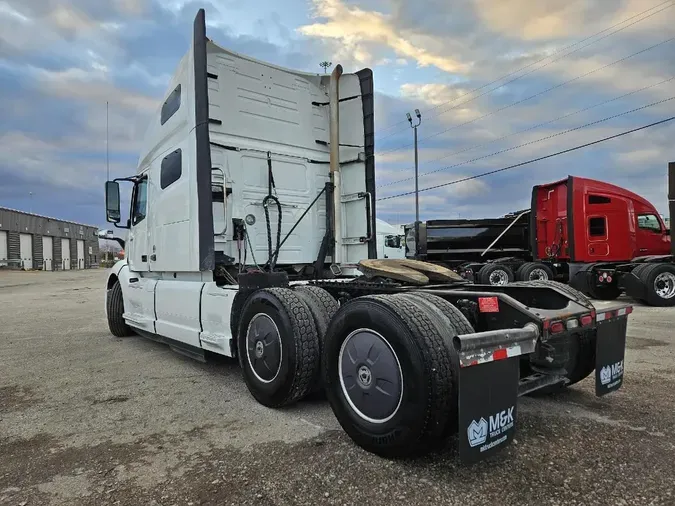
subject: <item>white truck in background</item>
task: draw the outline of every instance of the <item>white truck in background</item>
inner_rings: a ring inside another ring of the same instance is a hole
[[[376,232],[377,258],[386,259],[405,259],[405,254],[404,232],[401,226],[392,225],[380,219],[376,219]]]
[[[106,284],[106,316],[111,333],[118,337],[140,334],[202,361],[209,352],[238,359],[247,388],[259,403],[275,409],[298,401],[314,390],[323,389],[340,424],[356,444],[383,457],[418,456],[435,450],[457,433],[462,462],[478,461],[506,446],[513,438],[517,420],[517,398],[535,390],[564,388],[596,372],[596,394],[603,395],[620,388],[628,306],[618,305],[598,312],[586,298],[568,287],[551,283],[523,283],[497,287],[470,285],[449,270],[407,259],[378,259],[375,187],[373,74],[369,69],[347,74],[338,64],[330,76],[284,69],[219,47],[207,37],[204,9],[195,18],[192,45],[179,64],[163,102],[149,128],[135,175],[106,182],[106,220],[128,231],[126,241],[119,240],[127,255],[110,269]],[[120,182],[132,187],[129,219],[122,219]],[[356,275],[371,269],[378,275]]]

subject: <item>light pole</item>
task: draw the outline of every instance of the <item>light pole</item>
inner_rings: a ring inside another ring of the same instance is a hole
[[[418,108],[414,110],[417,120],[417,124],[413,124],[412,118],[410,113],[406,113],[410,125],[414,132],[414,147],[415,169],[415,258],[417,258],[419,250],[419,196],[418,173],[418,142],[417,129],[421,122],[421,114]]]
[[[326,73],[328,68],[332,66],[332,62],[327,61],[323,61],[318,64],[324,69],[324,73]]]

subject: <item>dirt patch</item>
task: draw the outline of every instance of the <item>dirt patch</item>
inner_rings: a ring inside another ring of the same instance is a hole
[[[633,350],[643,350],[652,347],[658,347],[669,346],[669,343],[661,340],[654,339],[648,338],[644,338],[630,337],[626,343],[626,348]]]
[[[112,404],[125,402],[129,400],[129,396],[120,395],[111,396],[103,399],[96,399],[91,402],[92,405],[103,404]]]
[[[0,412],[18,411],[34,405],[37,401],[36,396],[31,388],[24,386],[11,385],[13,386],[0,387]]]

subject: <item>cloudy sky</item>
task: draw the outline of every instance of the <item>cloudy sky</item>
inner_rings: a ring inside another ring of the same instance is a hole
[[[279,65],[307,71],[322,71],[317,64],[324,59],[341,63],[347,72],[370,66],[374,71],[376,91],[376,156],[378,199],[412,191],[412,133],[404,114],[418,107],[424,116],[419,130],[421,189],[514,164],[612,135],[675,115],[675,1],[655,0],[253,0],[249,2],[172,0],[0,0],[0,205],[105,226],[102,189],[106,173],[105,116],[109,101],[109,144],[111,176],[129,175],[134,171],[145,126],[166,91],[168,79],[189,45],[194,14],[202,6],[207,12],[208,35],[220,45]],[[675,121],[585,149],[479,179],[420,193],[422,219],[495,216],[529,206],[530,186],[573,175],[588,176],[610,181],[642,194],[667,215],[666,162],[675,161]],[[414,219],[413,195],[378,201],[379,217],[394,223]]]

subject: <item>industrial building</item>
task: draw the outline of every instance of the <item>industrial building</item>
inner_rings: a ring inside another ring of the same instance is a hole
[[[30,270],[45,270],[49,271],[92,268],[98,266],[99,258],[98,228],[94,226],[61,220],[7,208],[0,207],[0,269],[7,268]]]

